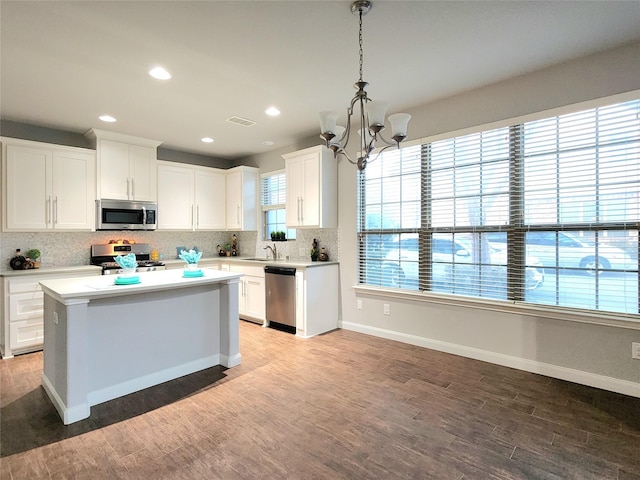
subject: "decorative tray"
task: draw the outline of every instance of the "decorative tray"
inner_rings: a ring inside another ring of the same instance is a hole
[[[115,285],[130,285],[140,283],[140,277],[136,275],[137,276],[121,277],[117,277],[114,282]]]
[[[188,278],[202,277],[205,273],[200,269],[196,270],[184,270],[183,273],[183,277]]]

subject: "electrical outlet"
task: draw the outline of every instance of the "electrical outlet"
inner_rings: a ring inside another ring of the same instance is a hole
[[[58,312],[54,311],[53,314],[53,321],[56,326],[59,322]]]
[[[390,305],[388,304],[383,304],[383,311],[384,315],[390,315]]]
[[[640,359],[640,342],[632,342],[632,358],[635,359]]]
[[[357,299],[357,309],[362,310],[363,308],[363,304],[362,299]]]

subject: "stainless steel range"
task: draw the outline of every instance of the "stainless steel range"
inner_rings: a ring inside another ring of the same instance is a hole
[[[101,266],[103,275],[116,274],[122,273],[121,267],[114,261],[114,257],[120,255],[135,254],[138,265],[136,271],[143,272],[162,270],[166,268],[164,262],[150,261],[151,246],[148,244],[133,244],[111,243],[109,244],[100,244],[91,246],[91,256],[90,260],[91,264]]]

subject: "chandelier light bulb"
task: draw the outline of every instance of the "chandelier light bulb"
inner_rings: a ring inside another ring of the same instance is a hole
[[[405,139],[407,135],[408,123],[411,118],[411,115],[404,113],[398,113],[389,116],[389,121],[391,125],[392,137],[398,143]],[[400,140],[396,139],[400,138]]]
[[[330,133],[336,134],[336,124],[339,113],[332,111],[322,111],[319,115],[320,122],[321,128],[321,133],[325,134]]]

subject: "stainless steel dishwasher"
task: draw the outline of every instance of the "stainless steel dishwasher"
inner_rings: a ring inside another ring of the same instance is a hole
[[[273,322],[287,327],[291,327],[295,332],[296,322],[296,285],[295,280],[296,268],[292,267],[265,266],[266,311],[266,318],[269,323]]]

